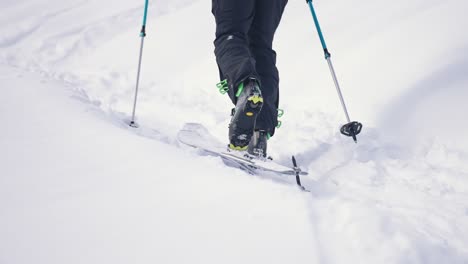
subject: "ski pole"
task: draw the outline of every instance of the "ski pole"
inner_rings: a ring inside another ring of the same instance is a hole
[[[357,144],[357,140],[356,136],[360,133],[362,128],[362,124],[356,121],[351,122],[348,111],[346,107],[336,75],[331,61],[331,55],[328,50],[317,18],[312,2],[312,0],[306,0],[310,8],[315,25],[325,54],[325,59],[327,60],[328,64],[334,83],[346,117],[348,123],[341,127],[340,132],[344,135],[352,137]]]
[[[143,49],[144,43],[144,39],[146,36],[146,24],[147,16],[148,4],[148,0],[145,0],[144,14],[142,27],[140,33],[141,40],[139,58],[138,68],[137,75],[136,86],[134,100],[133,108],[132,117],[131,121],[129,125],[136,128],[139,126],[135,123],[135,116],[137,100],[138,93],[139,83],[141,68]]]

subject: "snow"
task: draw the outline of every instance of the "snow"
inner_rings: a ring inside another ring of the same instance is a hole
[[[364,127],[357,144],[338,133],[344,118],[307,5],[302,1],[289,1],[275,41],[281,78],[281,106],[286,112],[281,129],[269,143],[269,152],[280,164],[289,165],[291,153],[310,174],[304,181],[312,193],[301,193],[295,186],[266,177],[258,177],[227,167],[218,158],[202,156],[177,144],[176,133],[187,122],[201,122],[221,141],[225,140],[231,104],[228,99],[218,94],[214,85],[218,77],[213,51],[214,22],[209,0],[150,1],[137,112],[138,130],[129,127],[140,41],[138,37],[144,2],[112,1],[19,1],[3,0],[0,4],[0,122],[0,263],[350,263],[468,263],[468,125],[466,121],[468,90],[468,35],[464,34],[468,21],[465,15],[468,3],[458,0],[359,1],[314,1],[315,6],[352,119],[362,122]]]

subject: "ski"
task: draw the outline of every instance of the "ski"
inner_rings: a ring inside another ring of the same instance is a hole
[[[178,141],[184,145],[197,149],[208,155],[220,157],[227,166],[238,168],[250,174],[257,175],[275,174],[284,177],[289,176],[294,176],[296,179],[296,183],[302,191],[307,191],[302,185],[300,177],[308,175],[307,172],[300,169],[294,156],[292,158],[292,167],[285,166],[277,163],[270,159],[266,158],[264,159],[251,156],[245,152],[235,151],[230,151],[225,145],[212,135],[209,132],[202,124],[196,123],[186,123],[178,133],[177,137]]]

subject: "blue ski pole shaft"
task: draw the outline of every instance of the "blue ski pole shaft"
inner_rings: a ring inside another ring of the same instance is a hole
[[[144,14],[143,19],[142,27],[140,33],[141,40],[139,58],[137,74],[136,84],[134,100],[132,115],[130,126],[135,127],[137,127],[137,124],[135,122],[135,117],[137,100],[139,87],[139,82],[141,70],[142,59],[144,43],[144,39],[146,36],[146,24],[147,16],[148,4],[148,0],[145,0]]]
[[[341,132],[342,134],[353,137],[354,141],[357,142],[356,135],[360,133],[362,126],[359,122],[351,121],[340,87],[331,59],[331,55],[327,48],[325,40],[314,8],[311,0],[306,0],[310,8],[311,13],[319,36],[324,52],[325,58],[327,61],[334,83],[341,103],[348,123],[341,127]]]

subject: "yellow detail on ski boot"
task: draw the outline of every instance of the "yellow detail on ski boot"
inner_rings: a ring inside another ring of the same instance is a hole
[[[246,112],[246,116],[252,117],[254,114],[253,112]]]
[[[258,95],[254,95],[250,97],[249,96],[248,101],[252,101],[255,105],[256,104],[260,102],[263,103],[263,97]]]
[[[239,146],[235,146],[231,143],[230,145],[229,143],[229,148],[233,150],[242,151],[243,151],[247,150],[248,146],[241,147]]]

